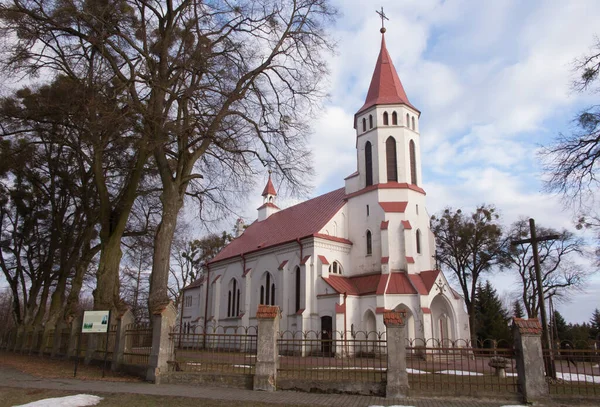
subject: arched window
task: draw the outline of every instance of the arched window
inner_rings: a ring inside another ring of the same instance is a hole
[[[406,115],[406,127],[409,128],[410,126],[410,117],[408,113]]]
[[[415,130],[415,119],[413,115],[412,120],[412,130]]]
[[[397,125],[398,123],[398,116],[396,112],[394,111],[392,114],[392,125]]]
[[[300,309],[301,304],[301,271],[299,267],[296,267],[295,274],[295,310],[297,313]]]
[[[373,127],[373,116],[371,115],[369,115],[369,129],[372,129]]]
[[[372,235],[370,231],[368,230],[367,229],[366,237],[366,241],[367,255],[371,255],[372,253]]]
[[[239,315],[239,311],[240,305],[239,306],[240,296],[240,290],[237,284],[237,279],[232,279],[229,284],[228,299],[228,306],[227,317],[235,317]]]
[[[338,261],[334,261],[329,267],[329,272],[335,274],[342,274],[342,269],[341,265]]]
[[[366,120],[364,117],[362,120],[362,128],[363,132],[366,131]]]
[[[410,163],[411,179],[411,183],[416,185],[417,183],[417,174],[416,159],[415,144],[413,140],[410,140],[409,145]]]
[[[366,186],[369,186],[373,184],[373,180],[372,157],[372,148],[371,143],[367,141],[365,145],[365,166]]]
[[[263,278],[263,283],[261,286],[260,297],[260,304],[269,305],[275,305],[275,283],[270,273],[266,272],[265,276]]]
[[[387,174],[387,182],[392,182],[390,181],[396,182],[398,181],[397,170],[397,161],[396,146],[396,142],[394,138],[390,136],[386,141],[386,152]]]
[[[421,254],[421,233],[419,229],[417,229],[416,234],[416,252],[419,254]]]
[[[389,125],[388,118],[388,113],[386,112],[384,112],[383,117],[383,125]]]

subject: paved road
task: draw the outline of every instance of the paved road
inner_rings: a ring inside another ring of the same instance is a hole
[[[0,365],[0,386],[7,387],[48,389],[92,393],[124,393],[188,397],[201,399],[220,400],[229,400],[238,404],[246,401],[270,403],[282,405],[295,404],[318,406],[362,407],[375,406],[390,406],[395,405],[421,407],[497,407],[518,405],[518,401],[497,401],[470,399],[417,398],[398,400],[390,400],[378,397],[332,394],[319,394],[284,391],[270,393],[231,388],[172,385],[156,385],[147,383],[116,382],[67,379],[41,379],[21,372],[11,368]],[[562,404],[563,406],[571,406],[576,404]],[[561,404],[552,404],[557,407]]]

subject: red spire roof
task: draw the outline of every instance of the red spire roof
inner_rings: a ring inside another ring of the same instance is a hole
[[[273,195],[277,195],[277,193],[271,179],[271,175],[269,172],[269,176],[268,181],[263,191],[262,196]]]
[[[357,114],[375,105],[388,104],[405,104],[418,111],[409,101],[386,47],[385,38],[382,33],[382,40],[380,53],[378,58],[364,105],[358,110]]]

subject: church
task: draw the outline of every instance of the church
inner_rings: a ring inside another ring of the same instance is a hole
[[[284,209],[277,207],[277,193],[270,176],[263,192],[263,204],[258,208],[257,219],[246,228],[238,221],[236,238],[208,263],[205,275],[185,288],[182,309],[182,322],[185,330],[208,326],[245,327],[257,325],[256,314],[259,304],[278,305],[281,310],[281,331],[317,331],[335,337],[345,331],[385,331],[382,314],[388,310],[406,309],[407,334],[410,339],[465,340],[469,338],[468,318],[462,297],[452,289],[443,273],[435,268],[435,241],[426,207],[426,194],[422,186],[419,121],[420,111],[409,101],[386,47],[385,28],[381,28],[381,48],[364,104],[354,115],[357,156],[356,171],[346,177],[344,187]]]

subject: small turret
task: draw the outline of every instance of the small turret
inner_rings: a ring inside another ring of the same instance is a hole
[[[277,194],[277,193],[271,179],[271,172],[269,169],[269,175],[267,183],[264,189],[262,194],[263,198],[263,205],[258,208],[258,220],[259,222],[266,219],[271,215],[281,210],[274,204]]]

